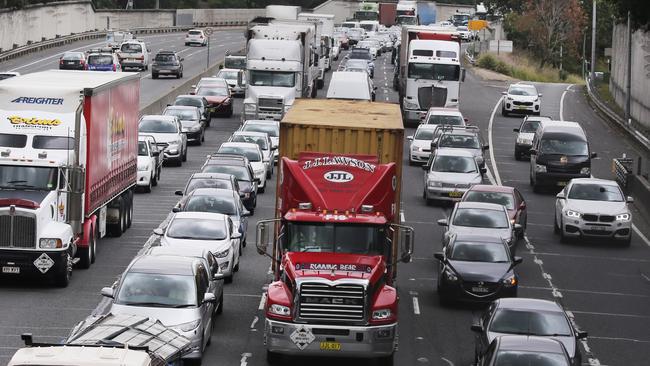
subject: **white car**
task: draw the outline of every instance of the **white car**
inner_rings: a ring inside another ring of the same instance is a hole
[[[422,167],[425,171],[423,196],[427,204],[431,204],[435,201],[460,201],[463,195],[471,186],[482,183],[482,173],[486,170],[480,167],[471,152],[463,150],[443,148],[438,148],[427,163]]]
[[[367,72],[345,71],[337,71],[332,73],[327,93],[327,99],[361,100],[370,101],[375,101],[376,94],[375,93],[376,88]]]
[[[183,162],[187,160],[187,137],[182,131],[182,125],[180,120],[176,116],[154,115],[145,115],[140,118],[138,129],[139,133],[153,136],[159,148],[163,149],[163,153],[164,161],[171,161],[175,162],[177,166],[181,166]]]
[[[253,171],[255,178],[259,180],[258,192],[263,193],[266,186],[266,173],[268,169],[269,162],[264,162],[263,154],[260,148],[256,143],[236,142],[224,142],[218,149],[217,154],[224,154],[244,156],[249,159],[249,163]]]
[[[158,150],[153,147],[150,139],[143,137],[139,137],[138,146],[137,169],[137,181],[136,185],[143,188],[146,193],[152,192],[151,191],[152,186],[156,186],[158,182],[159,168],[158,163]]]
[[[273,162],[277,165],[279,157],[279,122],[270,120],[246,120],[240,129],[240,131],[263,132],[268,134],[271,140],[273,152]]]
[[[421,123],[427,124],[442,125],[461,126],[465,126],[468,120],[464,118],[462,114],[458,109],[454,108],[449,108],[433,107],[428,110]]]
[[[432,144],[434,130],[436,129],[437,125],[420,124],[418,127],[414,135],[406,137],[410,141],[409,150],[409,164],[413,165],[417,163],[425,163],[429,160],[431,153],[431,142]]]
[[[184,40],[185,46],[189,46],[194,44],[198,44],[200,46],[206,46],[208,41],[208,37],[205,34],[203,30],[197,29],[190,29],[186,35]]]
[[[468,28],[467,26],[460,26],[456,28],[457,32],[460,34],[462,42],[463,41],[470,41],[472,37],[472,33]]]
[[[233,95],[237,95],[242,96],[245,94],[246,86],[246,79],[244,70],[238,69],[232,69],[224,68],[219,70],[219,71],[215,77],[220,78],[225,80]],[[242,84],[237,84],[240,77]]]
[[[541,100],[542,94],[539,94],[535,86],[531,84],[518,83],[510,85],[507,91],[502,92],[503,95],[501,112],[502,116],[507,116],[511,113],[518,113],[540,115],[541,109]]]
[[[627,204],[633,202],[632,197],[626,197],[615,181],[592,178],[575,178],[570,181],[556,197],[554,231],[560,235],[563,242],[570,238],[583,238],[587,237],[612,239],[620,242],[625,246],[629,246],[631,242],[631,235],[632,215]]]
[[[144,41],[133,39],[122,43],[117,53],[122,70],[129,68],[133,68],[141,70],[148,70],[150,62],[151,53]]]
[[[241,234],[228,215],[208,212],[176,212],[172,217],[165,230],[158,228],[154,230],[154,234],[161,236],[160,246],[184,246],[207,249],[216,257],[219,267],[225,278],[225,282],[232,282],[234,273],[238,271],[242,249]]]
[[[263,132],[241,131],[235,131],[228,140],[228,142],[241,142],[254,143],[258,145],[262,151],[264,164],[267,166],[266,178],[271,178],[273,174],[274,170],[273,158],[277,148],[274,148],[268,133]]]

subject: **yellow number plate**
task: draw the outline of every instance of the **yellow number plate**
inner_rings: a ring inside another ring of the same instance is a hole
[[[462,192],[456,191],[451,191],[453,192],[449,192],[449,197],[458,198],[463,196]]]
[[[340,351],[341,349],[341,344],[338,342],[320,342],[320,348],[321,350],[332,351]]]

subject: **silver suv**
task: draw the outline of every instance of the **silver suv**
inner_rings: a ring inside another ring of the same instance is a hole
[[[483,143],[482,139],[479,133],[479,129],[475,126],[467,126],[463,127],[455,126],[439,126],[434,133],[434,139],[431,145],[431,152],[438,148],[461,149],[470,152],[474,157],[481,168],[485,167],[485,150],[489,149],[489,145]]]
[[[460,201],[464,193],[473,185],[482,183],[482,175],[485,171],[485,168],[480,168],[472,153],[464,150],[444,148],[439,148],[432,156],[427,164],[422,167],[425,171],[424,178],[423,198],[426,199],[427,204],[433,204],[435,200],[446,201]]]

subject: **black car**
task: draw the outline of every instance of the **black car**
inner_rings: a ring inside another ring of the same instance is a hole
[[[201,170],[202,173],[221,173],[234,175],[238,182],[240,196],[244,205],[249,212],[253,214],[256,206],[257,190],[258,181],[256,180],[251,167],[247,159],[237,156],[225,156],[221,157],[217,155],[212,155],[206,161]]]
[[[84,52],[78,52],[70,51],[63,53],[59,60],[59,69],[72,70],[86,70],[86,56]]]
[[[492,302],[486,311],[478,318],[478,322],[471,326],[471,330],[476,333],[475,354],[476,361],[487,351],[489,346],[496,337],[507,335],[524,335],[550,338],[561,341],[571,359],[571,365],[577,366],[581,365],[582,355],[577,341],[587,338],[587,332],[575,329],[568,316],[560,305],[553,301],[528,298],[502,298]]]
[[[193,173],[190,177],[184,189],[175,191],[175,195],[184,196],[198,188],[218,188],[234,190],[239,193],[239,185],[237,179],[232,174],[212,173]]]
[[[209,107],[209,103],[205,97],[194,95],[178,95],[173,104],[175,106],[193,106],[198,108],[201,112],[202,118],[207,122],[206,126],[209,127],[211,119],[211,111]]]
[[[152,79],[156,79],[160,76],[174,76],[177,78],[183,78],[183,66],[182,61],[185,60],[176,53],[177,52],[171,51],[159,51],[153,60],[151,67],[152,67]]]
[[[570,360],[565,348],[562,343],[556,340],[542,337],[533,337],[518,335],[516,336],[501,336],[492,341],[485,354],[480,356],[480,360],[477,366],[502,366],[521,365],[544,366],[571,366]]]
[[[201,145],[205,140],[205,125],[206,121],[203,118],[200,111],[197,107],[187,106],[167,106],[163,112],[163,115],[169,115],[178,117],[180,119],[182,127],[182,133],[187,136],[187,141],[195,143],[197,145]]]
[[[457,233],[450,236],[448,244],[444,247],[442,252],[433,254],[439,261],[437,289],[440,302],[445,305],[456,300],[471,302],[487,302],[502,297],[517,297],[518,278],[514,271],[514,267],[522,262],[521,257],[511,257],[508,245],[498,236],[491,237],[483,235],[465,234]]]
[[[535,192],[539,192],[542,187],[551,187],[560,188],[566,186],[569,181],[574,178],[591,178],[591,160],[598,155],[591,151],[586,135],[582,127],[577,122],[557,121],[545,121],[536,132],[532,142],[532,147],[529,151],[530,155],[530,184]]]

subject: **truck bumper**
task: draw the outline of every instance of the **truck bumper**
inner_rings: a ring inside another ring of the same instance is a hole
[[[266,319],[265,324],[265,343],[268,351],[274,352],[286,355],[337,357],[357,357],[361,358],[390,356],[397,346],[397,324],[377,326],[340,326],[290,323]],[[323,350],[321,342],[340,344],[340,350]],[[300,343],[300,339],[312,341]]]
[[[258,119],[263,120],[272,120],[279,121],[283,118],[283,113],[276,113],[256,112],[244,112],[243,115],[243,121],[250,120]]]
[[[403,109],[404,116],[404,120],[405,124],[418,124],[422,123],[423,120],[427,113],[427,111]]]
[[[66,250],[53,251],[43,250],[20,250],[4,249],[0,250],[0,259],[1,275],[9,277],[18,275],[36,278],[50,277],[59,275],[66,269],[67,263],[67,255],[71,251],[70,247]]]

